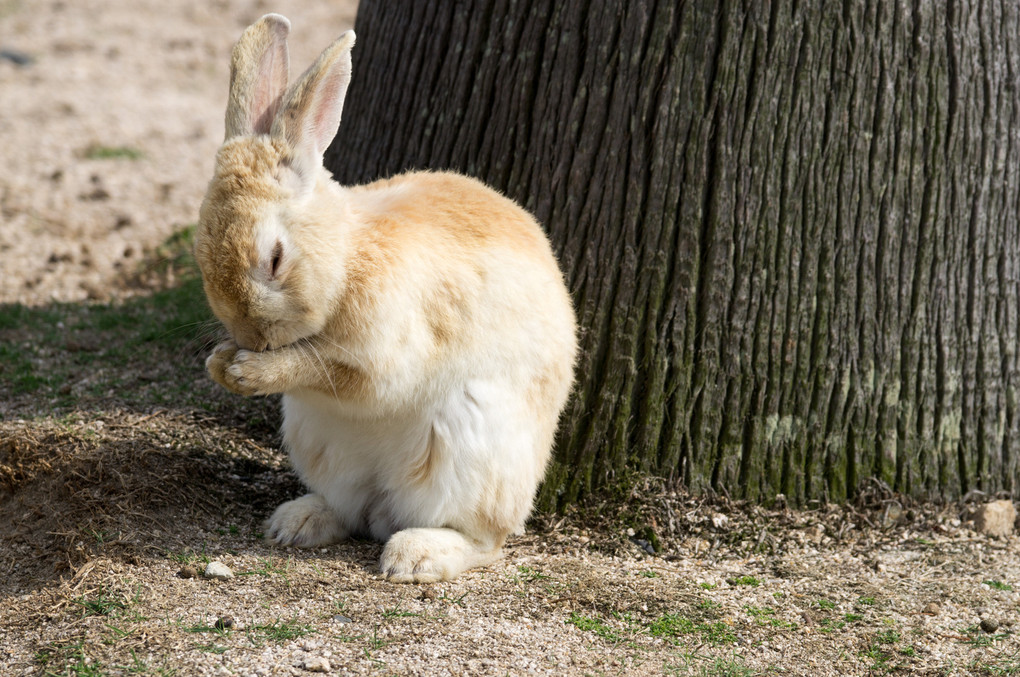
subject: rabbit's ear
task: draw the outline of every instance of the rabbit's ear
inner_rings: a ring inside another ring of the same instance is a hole
[[[287,42],[290,24],[286,18],[277,14],[267,14],[244,31],[232,52],[229,96],[226,114],[226,139],[244,135],[269,133],[287,85],[289,62]]]
[[[273,123],[272,136],[285,139],[294,151],[299,172],[321,164],[323,154],[335,135],[339,124],[352,69],[351,52],[355,42],[355,33],[349,29],[322,53],[315,63],[292,85],[285,97],[279,114]]]

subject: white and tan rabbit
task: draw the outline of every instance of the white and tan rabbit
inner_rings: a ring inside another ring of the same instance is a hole
[[[524,209],[477,181],[454,173],[411,173],[357,187],[340,187],[322,165],[322,156],[337,129],[351,73],[352,31],[344,34],[288,89],[287,19],[271,13],[247,29],[233,50],[225,139],[201,212],[195,247],[209,304],[233,338],[219,345],[206,362],[213,379],[243,396],[283,393],[283,439],[293,464],[311,493],[281,505],[266,523],[266,537],[275,544],[314,547],[358,534],[386,541],[380,564],[384,576],[397,582],[446,580],[499,558],[506,535],[522,529],[549,457],[558,418],[570,391],[576,350],[574,313],[564,281],[543,231]]]

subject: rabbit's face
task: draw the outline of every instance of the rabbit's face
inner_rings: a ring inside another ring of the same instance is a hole
[[[292,240],[287,224],[287,201],[292,195],[281,175],[287,172],[285,147],[264,137],[256,137],[225,143],[217,157],[217,169],[201,208],[195,243],[195,255],[202,273],[205,291],[211,308],[241,348],[258,351],[288,345],[319,332],[326,322],[321,295],[324,290],[314,290],[310,282],[316,278],[310,269],[309,257],[304,256]]]

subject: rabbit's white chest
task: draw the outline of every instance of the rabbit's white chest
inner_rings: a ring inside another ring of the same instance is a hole
[[[339,406],[335,400],[313,394],[289,395],[284,396],[284,441],[296,469],[304,482],[339,513],[353,531],[368,532],[381,541],[400,529],[419,526],[446,526],[460,520],[486,495],[500,491],[492,486],[500,474],[527,459],[505,459],[495,462],[506,442],[520,443],[520,430],[527,430],[527,425],[514,425],[515,413],[501,406],[500,388],[487,383],[476,382],[454,389],[438,402],[383,417],[369,417]]]

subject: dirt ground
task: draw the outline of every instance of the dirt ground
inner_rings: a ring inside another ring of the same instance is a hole
[[[276,504],[302,491],[278,448],[276,401],[232,397],[208,381],[201,364],[216,335],[187,255],[188,236],[222,133],[229,49],[243,27],[269,10],[292,19],[292,73],[305,66],[337,34],[353,25],[355,2],[343,1],[180,0],[176,1],[0,0],[0,495],[0,675],[189,675],[392,674],[709,675],[1020,674],[1018,537],[991,540],[960,520],[965,505],[918,505],[870,484],[850,506],[762,507],[689,495],[660,481],[634,481],[632,490],[561,516],[536,515],[526,535],[512,539],[503,561],[450,583],[418,586],[389,585],[376,575],[379,544],[352,542],[310,551],[270,548],[260,538],[261,522]],[[220,581],[202,575],[210,562],[226,564],[234,576]]]

